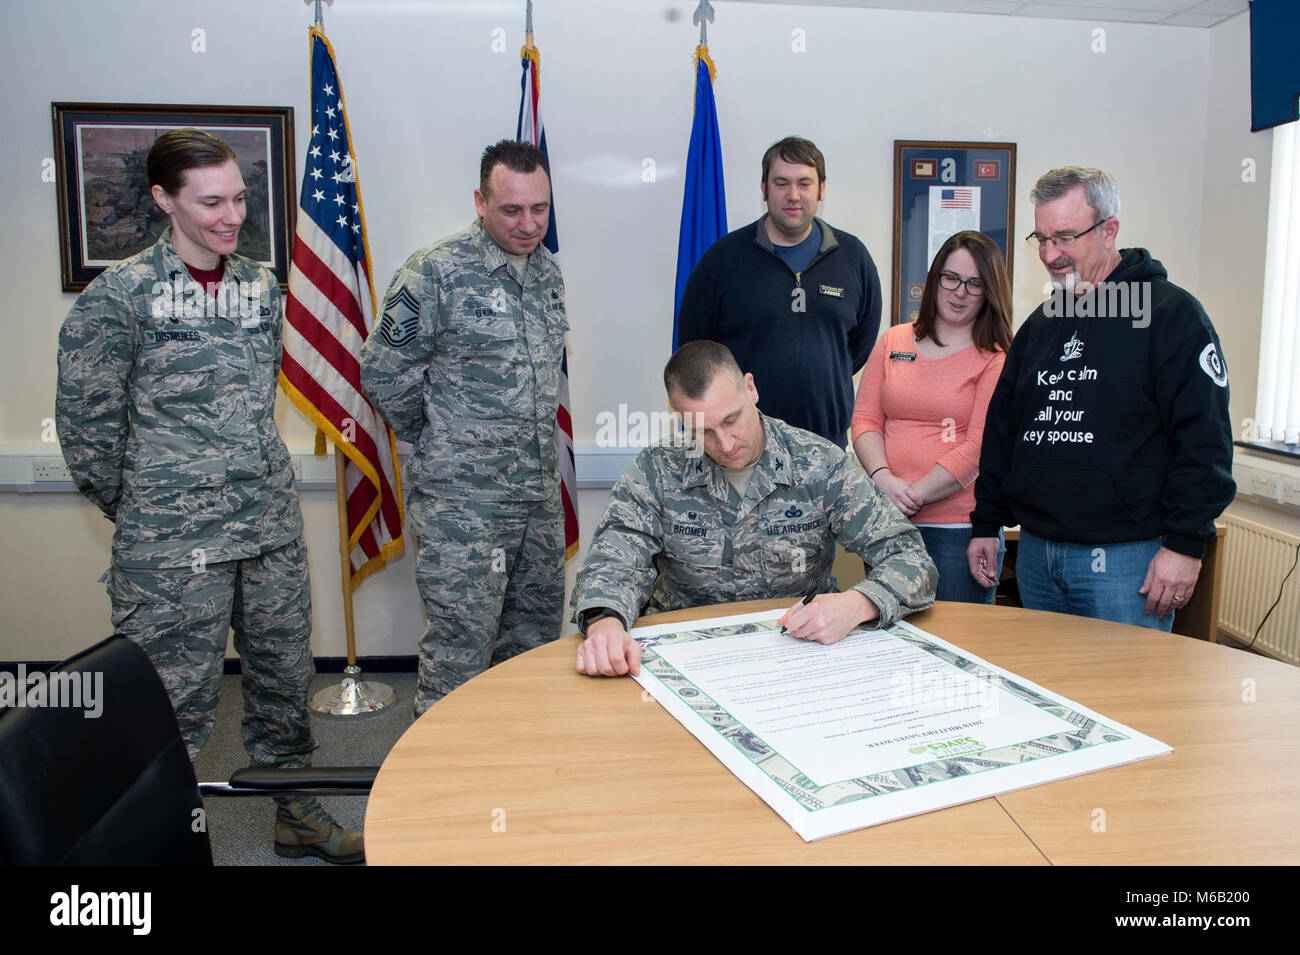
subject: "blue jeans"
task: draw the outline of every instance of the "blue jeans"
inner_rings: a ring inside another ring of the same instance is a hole
[[[940,571],[935,599],[940,600],[984,604],[993,604],[996,587],[986,588],[977,583],[970,574],[966,551],[972,534],[969,527],[954,528],[922,527],[917,528],[923,539],[926,549]],[[1005,552],[1003,532],[999,530],[999,546],[996,572],[1000,576]]]
[[[1074,614],[1166,631],[1171,631],[1174,613],[1158,618],[1145,611],[1146,597],[1139,593],[1151,561],[1162,545],[1159,539],[1100,545],[1046,541],[1022,530],[1016,563],[1016,575],[1023,607],[1030,609]]]

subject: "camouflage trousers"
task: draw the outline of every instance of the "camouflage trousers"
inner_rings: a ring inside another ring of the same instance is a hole
[[[314,743],[305,699],[314,670],[310,646],[311,610],[307,553],[301,537],[285,546],[254,557],[220,563],[163,569],[127,569],[114,565],[108,575],[113,628],[142,647],[160,675],[170,697],[191,759],[202,749],[214,725],[228,634],[232,630],[242,666],[244,745],[254,765],[308,766]]]
[[[437,498],[413,492],[408,499],[407,515],[418,542],[416,580],[426,611],[427,627],[420,641],[418,677],[414,706],[417,717],[452,690],[489,667],[561,636],[564,589],[564,547],[563,516],[558,493],[543,502],[477,502]]]

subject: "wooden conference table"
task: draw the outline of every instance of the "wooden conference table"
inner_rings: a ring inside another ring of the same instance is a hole
[[[1000,666],[1174,747],[1172,754],[806,843],[632,680],[584,677],[574,670],[577,634],[507,661],[456,689],[412,725],[384,761],[368,803],[364,834],[368,864],[740,863],[851,864],[1297,864],[1300,858],[1300,672],[1296,667],[1225,646],[1096,620],[1003,607],[941,603],[908,621]],[[784,607],[787,600],[733,604],[642,619],[647,624]]]

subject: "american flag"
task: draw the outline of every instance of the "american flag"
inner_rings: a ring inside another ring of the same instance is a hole
[[[561,493],[564,516],[565,548],[566,561],[576,555],[579,547],[579,532],[576,504],[576,474],[567,367],[567,348],[562,351],[562,361],[558,392],[557,426],[555,436],[561,481]],[[522,62],[521,95],[515,139],[533,144],[548,155],[539,101],[540,89],[539,84],[540,50],[532,43],[531,31],[521,53]],[[549,222],[544,244],[551,253],[558,254],[558,238],[552,187]]]
[[[352,586],[403,553],[401,490],[394,435],[361,391],[359,355],[374,320],[375,302],[356,166],[332,48],[319,28],[310,29],[311,93],[311,137],[306,161],[289,276],[280,387],[346,457],[344,476]]]
[[[956,209],[972,209],[972,189],[950,188],[941,189],[940,204],[941,208]]]

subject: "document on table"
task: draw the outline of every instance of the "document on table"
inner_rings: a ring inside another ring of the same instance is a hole
[[[832,646],[804,642],[780,633],[775,611],[631,630],[644,649],[639,683],[807,841],[1033,785],[1169,753],[1171,748],[970,654],[903,621],[885,630],[858,630]]]

